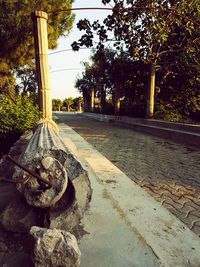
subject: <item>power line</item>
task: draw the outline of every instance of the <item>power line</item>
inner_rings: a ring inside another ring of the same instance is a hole
[[[165,8],[161,6],[157,7],[153,7],[137,6],[133,5],[132,7],[122,8],[118,9],[121,11],[134,10],[153,10],[157,11],[164,12],[175,15],[176,16],[181,17],[199,26],[200,26],[200,24],[198,21],[194,20],[187,16],[185,16],[179,13],[179,12],[172,8]],[[114,9],[115,8],[97,7],[89,7],[85,8],[73,8],[61,9],[52,11],[48,11],[45,13],[52,14],[57,14],[63,12],[75,11],[90,10],[106,10],[113,11]]]
[[[89,10],[108,10],[112,11],[113,9],[114,8],[99,7],[100,8],[96,7],[90,7],[86,8],[73,8],[63,9],[51,11],[47,11],[46,13],[51,14],[56,14],[62,12],[76,11]]]
[[[72,50],[74,49],[64,49],[62,50],[61,50],[49,53],[49,55],[51,55],[64,52],[72,51],[77,52],[77,51]],[[78,48],[81,49],[95,49],[93,48]]]
[[[71,71],[84,70],[83,68],[69,68],[67,69],[60,69],[49,72],[52,73],[65,71]]]
[[[68,52],[72,51],[75,52],[79,52],[77,51],[76,51],[70,48],[71,49],[66,49],[60,50],[53,52],[52,52],[47,55],[52,55],[64,52]],[[87,48],[89,47],[80,47],[79,50],[86,50],[84,49],[91,50],[95,50],[93,51],[97,50],[97,48],[93,46],[94,47]],[[103,42],[105,43],[109,42],[109,43],[106,48],[109,47],[109,46],[111,42],[115,42],[117,40],[109,39],[106,41]],[[93,42],[97,44],[99,43],[97,42]]]

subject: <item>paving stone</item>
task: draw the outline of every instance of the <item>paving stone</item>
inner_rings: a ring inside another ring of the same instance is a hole
[[[134,130],[120,127],[112,124],[98,121],[81,116],[60,116],[58,115],[60,122],[65,122],[92,145],[101,153],[111,161],[128,176],[167,208],[188,226],[193,231],[200,236],[200,182],[199,176],[200,172],[200,150],[197,148],[175,143],[158,137],[136,132]],[[193,220],[195,215],[196,221]]]

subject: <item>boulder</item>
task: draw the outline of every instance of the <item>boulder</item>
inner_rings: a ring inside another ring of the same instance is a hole
[[[46,208],[54,206],[57,201],[61,198],[65,191],[67,187],[68,181],[68,177],[65,169],[58,160],[44,153],[42,157],[39,153],[38,155],[34,155],[30,161],[25,164],[29,169],[34,170],[45,180],[49,181],[52,185],[50,188],[41,181],[33,177],[32,177],[24,184],[17,187],[23,193],[26,200],[29,205],[40,208]],[[28,175],[26,173],[22,174],[22,170],[18,176],[18,180],[21,174],[22,177],[26,177]]]
[[[60,200],[56,204],[53,208],[48,210],[45,222],[45,227],[53,229],[55,228],[67,231],[73,232],[79,224],[81,219],[83,216],[86,209],[88,208],[91,197],[92,192],[89,180],[87,175],[83,172],[79,175],[78,179],[74,179],[72,183],[69,180],[68,186],[66,191]]]
[[[81,253],[78,247],[76,237],[66,231],[55,229],[50,229],[33,226],[30,231],[31,236],[33,245],[32,253],[32,257],[35,267],[76,267],[80,266],[80,257]]]

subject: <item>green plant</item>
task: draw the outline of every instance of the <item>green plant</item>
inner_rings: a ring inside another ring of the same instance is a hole
[[[35,106],[31,97],[27,96],[18,96],[15,103],[8,97],[4,94],[0,94],[0,135],[4,135],[5,136],[9,134],[21,134],[25,131],[33,127],[38,120],[39,120],[40,116],[41,115],[39,111],[38,106]]]
[[[155,112],[154,117],[155,119],[159,119],[167,121],[176,122],[180,122],[184,121],[184,117],[182,116],[178,110],[172,109],[173,108],[169,105],[163,104],[159,104],[157,107],[157,111]]]

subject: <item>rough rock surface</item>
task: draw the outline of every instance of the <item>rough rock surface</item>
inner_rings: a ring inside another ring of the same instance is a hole
[[[62,230],[73,232],[79,224],[82,217],[82,215],[78,205],[76,201],[74,201],[72,205],[66,209],[50,210],[47,216],[49,220],[45,221],[45,226],[46,226],[52,229],[56,228]]]
[[[78,159],[71,152],[64,144],[57,132],[56,132],[47,124],[43,124],[38,126],[25,151],[20,157],[20,163],[39,175],[44,179],[50,181],[53,186],[50,188],[46,187],[44,183],[37,179],[29,175],[17,167],[13,177],[14,180],[24,177],[31,177],[28,181],[18,186],[18,188],[24,195],[28,204],[32,206],[43,208],[52,207],[59,201],[67,189],[68,179],[73,182],[73,186],[78,183],[79,179],[83,180],[82,183],[86,189],[86,194],[81,193],[81,200],[79,197],[79,193],[75,195],[79,198],[78,204],[80,204],[82,209],[82,205],[85,205],[91,197],[91,189],[87,171],[85,171]],[[86,197],[88,199],[82,199]],[[77,180],[77,182],[73,181]]]
[[[84,214],[84,213],[88,206],[91,199],[92,192],[89,180],[86,174],[83,172],[78,179],[74,179],[72,183],[69,181],[68,187],[66,191],[60,201],[55,205],[53,209],[49,209],[47,214],[48,220],[45,221],[45,226],[52,229],[55,228],[73,232],[78,225],[80,221]]]
[[[41,228],[35,226],[31,228],[30,233],[32,237],[33,241],[33,253],[32,257],[35,265],[35,267],[76,267],[80,266],[80,256],[81,254],[77,244],[76,238],[68,232],[62,230]]]
[[[48,155],[44,154],[43,156],[37,155],[31,159],[31,161],[25,163],[27,168],[33,170],[38,174],[44,179],[49,181],[52,185],[51,189],[44,183],[32,176],[25,184],[19,186],[18,189],[23,193],[26,200],[29,205],[42,208],[51,207],[61,198],[67,187],[68,181],[68,177],[66,171],[59,161],[53,158]],[[27,177],[27,173],[20,171],[15,174],[15,179],[19,179],[20,176]]]

